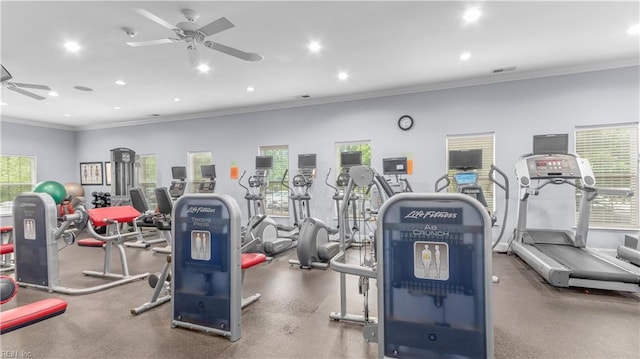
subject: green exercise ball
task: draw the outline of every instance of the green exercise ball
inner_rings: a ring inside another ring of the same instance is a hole
[[[61,184],[57,182],[53,181],[45,181],[37,184],[36,185],[33,190],[34,192],[45,193],[49,194],[52,197],[56,204],[60,204],[65,199],[67,195],[65,187]]]

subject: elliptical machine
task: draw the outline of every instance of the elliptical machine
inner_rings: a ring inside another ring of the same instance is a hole
[[[258,239],[257,244],[247,249],[248,252],[260,252],[269,256],[278,254],[296,246],[297,242],[295,238],[283,237],[279,237],[278,227],[275,221],[264,213],[263,202],[263,190],[266,186],[266,179],[269,171],[272,167],[272,156],[256,156],[256,169],[254,174],[248,178],[248,187],[241,183],[247,171],[243,172],[238,182],[240,186],[244,188],[246,192],[244,197],[247,202],[247,207],[249,219],[247,226],[243,231],[243,242],[251,238],[247,234],[248,228],[252,228],[251,231],[254,237]],[[259,224],[255,225],[259,220]]]
[[[315,268],[322,269],[326,269],[330,266],[328,262],[339,252],[339,243],[335,241],[330,241],[330,236],[338,233],[338,229],[331,228],[321,220],[313,217],[308,214],[302,221],[299,226],[300,230],[298,235],[297,254],[298,260],[289,260],[289,264],[299,266],[300,268],[309,269]],[[296,178],[299,176],[304,178],[307,193],[312,181],[312,176],[310,176],[315,169],[315,155],[313,155],[313,168],[310,162],[305,165],[303,170],[303,161],[309,158],[301,159],[300,154],[298,166],[299,168],[299,173],[293,180],[296,187]],[[330,169],[324,182],[328,183],[328,178],[331,171]],[[298,179],[300,183],[304,179]],[[307,204],[307,210],[309,209]]]
[[[449,169],[459,170],[453,176],[454,183],[456,190],[460,193],[470,195],[481,203],[489,212],[492,228],[497,223],[497,216],[495,212],[491,213],[488,206],[482,187],[478,183],[478,173],[475,171],[482,168],[482,149],[473,149],[471,150],[463,150],[449,151]],[[492,250],[500,243],[504,235],[509,205],[509,181],[507,175],[496,166],[492,164],[488,176],[489,180],[504,191],[504,202],[505,206],[504,213],[500,224],[501,228],[499,234],[492,244]],[[451,182],[448,174],[445,174],[436,181],[435,188],[435,192],[441,192],[447,188]],[[499,180],[495,177],[495,173],[499,174],[502,180]],[[444,181],[443,185],[440,184]]]

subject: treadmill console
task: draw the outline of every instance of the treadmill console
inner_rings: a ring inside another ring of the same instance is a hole
[[[588,161],[572,155],[566,154],[553,154],[551,155],[531,155],[520,159],[516,165],[516,172],[520,185],[524,187],[529,187],[530,180],[575,179],[581,179],[583,183],[589,186],[595,185],[595,179],[590,165]]]

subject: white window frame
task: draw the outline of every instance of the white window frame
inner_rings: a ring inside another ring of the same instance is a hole
[[[30,159],[30,166],[29,170],[31,174],[29,183],[23,182],[15,182],[10,178],[8,178],[10,171],[4,168],[0,168],[0,183],[2,186],[9,185],[23,186],[25,190],[29,191],[35,186],[37,179],[37,160],[36,156],[22,155],[18,155],[0,154],[4,158],[26,158]],[[0,216],[11,216],[12,212],[12,203],[15,196],[2,201],[0,208]],[[20,191],[21,193],[25,191]]]
[[[574,147],[575,153],[582,158],[586,158],[592,166],[596,182],[596,187],[608,187],[627,188],[633,190],[634,196],[629,198],[599,196],[594,199],[591,206],[590,223],[590,228],[636,230],[640,227],[638,190],[639,190],[638,176],[639,164],[639,127],[637,122],[622,124],[587,126],[576,126],[574,136],[575,140]],[[622,174],[611,172],[619,170],[611,166],[624,167],[624,160],[618,161],[612,160],[612,156],[628,156],[629,160],[628,172]],[[581,192],[576,190],[576,219],[578,215]],[[629,136],[623,141],[618,141],[619,136]],[[592,153],[598,150],[602,151],[602,156]],[[601,148],[584,148],[587,146],[596,146]]]
[[[157,186],[157,156],[154,154],[139,154],[138,157],[139,168],[138,175],[138,183],[140,187],[145,195],[149,204],[150,209],[154,209],[156,206],[155,189]],[[155,161],[155,165],[153,169],[148,178],[144,170],[144,162],[152,157]]]
[[[207,151],[187,151],[187,173],[188,177],[187,181],[189,186],[189,193],[196,193],[200,183],[204,182],[206,180],[202,177],[201,170],[199,165],[209,165],[213,164],[213,157],[211,151],[205,150]],[[201,157],[207,157],[200,163],[194,163],[195,159]]]
[[[290,203],[288,190],[282,184],[284,171],[289,169],[289,145],[271,145],[269,146],[259,146],[259,156],[273,156],[272,170],[270,170],[266,181],[266,186],[263,195],[264,200],[263,207],[266,215],[275,216],[289,217],[290,213],[289,211]],[[282,151],[286,151],[286,156],[282,157],[283,163],[279,162],[277,157],[273,155],[273,151]],[[284,180],[288,185],[289,175],[288,173]]]

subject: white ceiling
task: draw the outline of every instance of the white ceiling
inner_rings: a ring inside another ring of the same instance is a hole
[[[216,2],[86,1],[0,1],[1,24],[0,61],[13,76],[13,82],[48,85],[60,95],[50,98],[45,90],[28,90],[48,98],[40,101],[2,88],[2,118],[42,122],[70,128],[96,128],[118,124],[182,119],[419,91],[440,88],[639,64],[640,52],[639,37],[627,34],[628,27],[639,23],[640,3],[636,1],[614,2],[482,1],[343,2],[237,1]],[[200,55],[213,69],[206,75],[189,67],[186,44],[181,42],[142,47],[129,47],[126,42],[175,37],[174,33],[135,12],[141,7],[172,24],[185,20],[180,9],[191,8],[200,14],[197,24],[204,25],[224,16],[236,26],[208,38],[213,41],[265,56],[262,62],[247,62],[200,46]],[[464,23],[463,13],[471,4],[483,11],[480,19],[474,24]],[[71,38],[83,47],[77,55],[66,52],[62,44]],[[310,53],[307,47],[310,40],[318,40],[324,48],[319,53]],[[129,39],[121,27],[135,28],[138,36]],[[492,75],[493,69],[514,66],[516,70]],[[347,71],[350,76],[345,82],[337,78],[338,71]],[[458,56],[467,50],[473,56],[467,61],[461,61]],[[73,86],[87,86],[95,91],[89,92],[76,90]],[[118,86],[113,83],[123,79],[128,85]],[[255,92],[247,92],[247,86],[254,86]]]

